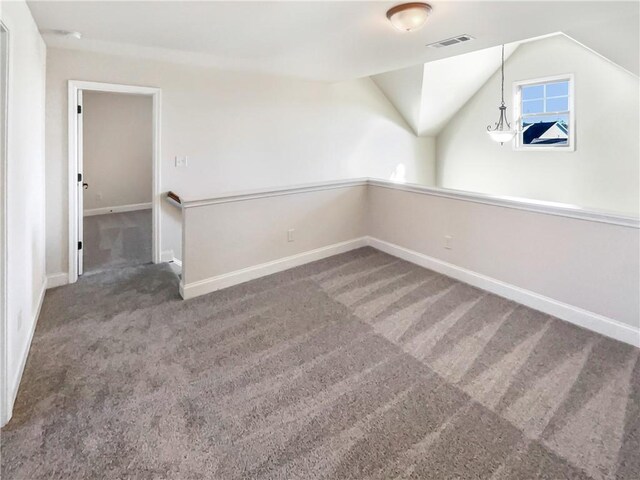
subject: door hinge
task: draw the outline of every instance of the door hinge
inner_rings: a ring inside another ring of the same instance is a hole
[[[78,250],[82,250],[83,246],[83,245],[82,241],[79,241],[78,244]]]
[[[77,107],[77,113],[80,114],[82,113],[82,107],[83,106],[79,105]]]
[[[78,173],[78,178],[77,176],[78,180],[76,181],[81,182],[82,180],[82,174],[80,173]]]

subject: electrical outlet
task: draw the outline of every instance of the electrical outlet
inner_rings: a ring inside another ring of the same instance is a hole
[[[444,248],[447,249],[451,250],[452,248],[452,236],[450,235],[446,235],[444,238]]]
[[[23,321],[23,314],[22,310],[20,310],[17,317],[17,330],[18,332],[21,330]]]
[[[294,240],[294,235],[295,229],[289,229],[287,232],[287,241],[289,242],[293,242]]]
[[[188,165],[188,156],[175,156],[175,167],[187,167]]]

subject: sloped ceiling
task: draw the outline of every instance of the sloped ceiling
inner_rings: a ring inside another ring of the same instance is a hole
[[[421,125],[420,116],[422,108],[422,90],[425,65],[421,64],[414,66],[385,73],[373,76],[371,78],[395,107],[416,134],[421,135]]]
[[[411,67],[372,76],[373,80],[404,118],[418,136],[437,136],[440,132],[455,115],[500,67],[500,47],[489,48],[426,63]],[[632,45],[627,49],[621,48],[622,52],[610,51],[612,58],[605,55],[602,51],[589,48],[595,36],[584,31],[577,31],[577,39],[565,33],[556,34],[567,38],[633,74],[617,62],[630,59],[629,51],[633,56],[637,50]],[[638,33],[638,26],[621,21],[617,35],[620,41],[633,37],[634,32]],[[505,62],[521,44],[538,39],[531,39],[505,45]],[[496,102],[500,93],[496,90]]]
[[[631,12],[627,15],[616,19],[603,19],[597,24],[589,24],[564,28],[562,32],[585,47],[591,50],[636,76],[640,76],[640,16]],[[640,9],[640,2],[635,1],[635,6]]]
[[[500,67],[501,59],[500,47],[490,48],[382,74],[373,76],[373,80],[401,114],[418,136],[436,136],[440,131],[456,113]],[[505,60],[515,51],[519,44],[513,43],[505,46]]]
[[[417,133],[421,136],[436,136],[440,131],[458,111],[486,82],[500,67],[501,61],[501,46],[482,50],[425,64],[423,78],[419,129]],[[517,42],[505,46],[505,60],[509,58],[518,46]]]

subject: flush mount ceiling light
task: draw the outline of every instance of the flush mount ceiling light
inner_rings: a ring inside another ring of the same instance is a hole
[[[506,115],[506,108],[504,100],[504,45],[502,45],[501,70],[501,104],[499,107],[499,119],[492,129],[491,125],[487,126],[487,132],[491,138],[493,140],[500,143],[501,145],[512,140],[517,132],[511,128],[511,126],[507,120]]]
[[[431,6],[425,3],[417,2],[412,2],[395,6],[388,10],[386,16],[395,28],[402,31],[412,31],[418,29],[424,25],[432,10]]]

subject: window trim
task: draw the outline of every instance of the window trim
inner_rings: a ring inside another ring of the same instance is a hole
[[[513,124],[517,131],[520,127],[522,114],[521,111],[522,105],[521,90],[523,86],[530,86],[565,81],[569,81],[568,90],[568,112],[564,111],[560,112],[550,112],[543,114],[546,115],[556,113],[568,113],[569,117],[569,132],[568,145],[560,145],[530,146],[522,144],[522,133],[518,131],[513,144],[514,151],[542,151],[571,152],[575,151],[576,142],[575,139],[576,126],[575,115],[575,84],[573,72],[567,74],[557,75],[517,81],[513,81],[513,97],[514,101],[513,116]]]

